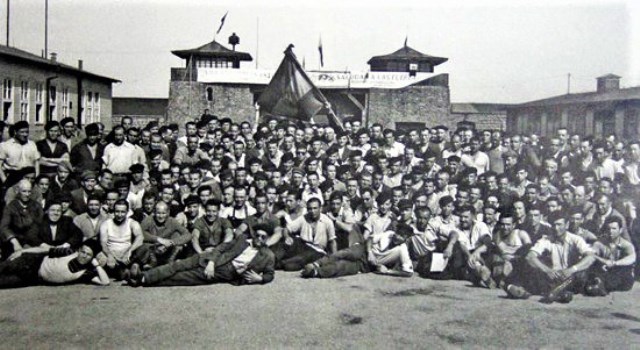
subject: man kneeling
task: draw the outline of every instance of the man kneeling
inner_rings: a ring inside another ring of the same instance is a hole
[[[266,245],[268,235],[264,228],[257,226],[254,230],[254,237],[248,241],[243,234],[229,242],[223,243],[212,250],[164,265],[142,272],[138,264],[133,264],[129,274],[129,283],[134,286],[142,285],[147,286],[184,286],[201,285],[217,283],[229,283],[234,285],[249,284],[265,284],[271,282],[274,278],[275,256]]]

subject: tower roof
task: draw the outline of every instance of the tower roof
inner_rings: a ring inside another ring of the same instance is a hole
[[[252,56],[248,53],[236,51],[227,48],[222,45],[214,40],[214,41],[208,43],[196,48],[183,50],[173,50],[172,53],[177,56],[183,59],[188,59],[193,56],[204,57],[219,58],[217,57],[226,58],[235,58],[241,61],[252,61]]]
[[[366,63],[370,64],[374,61],[378,61],[380,60],[387,61],[422,61],[431,63],[434,66],[446,62],[448,58],[433,56],[426,54],[420,52],[408,46],[405,46],[392,53],[385,55],[374,56]]]

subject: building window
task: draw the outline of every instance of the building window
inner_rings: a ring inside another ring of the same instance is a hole
[[[3,79],[3,101],[2,105],[3,105],[2,115],[3,119],[9,123],[13,123],[13,110],[12,106],[13,98],[13,84],[11,79]]]
[[[43,122],[43,100],[44,100],[43,96],[44,88],[42,83],[36,83],[35,90],[35,101],[36,105],[35,116],[35,123],[38,124],[42,124]]]
[[[22,81],[21,83],[20,100],[20,120],[23,120],[28,121],[29,119],[29,85],[28,81]]]
[[[70,116],[69,107],[69,89],[65,87],[62,91],[61,98],[61,104],[62,104],[61,109],[62,113],[60,117],[65,118]]]
[[[3,100],[12,100],[13,96],[13,87],[12,80],[10,79],[4,79],[3,84]]]
[[[207,87],[206,90],[206,100],[210,102],[212,102],[214,100],[213,89],[212,87]]]
[[[86,95],[85,108],[86,122],[91,123],[93,122],[93,93],[91,92],[87,92]]]
[[[100,95],[97,91],[96,93],[95,91],[94,96],[93,115],[92,122],[96,122],[100,121],[100,101],[101,103]]]
[[[48,116],[49,120],[58,120],[57,113],[57,108],[56,104],[57,96],[57,90],[56,86],[50,86],[49,89],[49,107]]]

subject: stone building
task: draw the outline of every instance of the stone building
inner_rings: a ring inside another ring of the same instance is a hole
[[[451,103],[450,119],[449,126],[454,125],[456,127],[469,126],[477,130],[506,130],[506,121],[507,109],[510,105],[505,104],[483,103]]]
[[[591,92],[561,95],[511,106],[507,108],[507,130],[511,133],[537,134],[544,136],[553,135],[558,128],[564,127],[568,128],[569,132],[600,137],[612,134],[625,138],[637,138],[640,133],[640,87],[620,88],[620,76],[609,74],[597,78],[597,88],[595,92]]]
[[[446,58],[432,56],[421,53],[405,45],[391,54],[373,57],[369,60],[370,70],[366,72],[306,71],[309,77],[331,103],[333,110],[339,118],[359,118],[366,124],[380,123],[388,127],[407,129],[419,126],[441,124],[450,124],[450,97],[448,74],[434,74],[434,67],[445,62]],[[207,108],[211,114],[228,117],[237,122],[248,120],[253,123],[260,114],[256,101],[269,82],[275,70],[248,69],[241,66],[241,62],[253,60],[250,54],[232,49],[228,48],[214,41],[194,49],[171,51],[184,60],[184,67],[172,68],[167,111],[168,121],[182,123],[195,119]],[[237,37],[231,36],[230,43],[238,43]]]
[[[36,131],[41,130],[47,120],[60,120],[66,117],[73,117],[80,126],[93,122],[103,122],[107,128],[111,128],[112,102],[112,84],[120,81],[118,80],[89,72],[83,69],[82,61],[78,60],[78,65],[74,67],[58,61],[55,53],[51,53],[51,58],[44,58],[16,48],[0,45],[0,78],[2,82],[2,94],[0,99],[2,120],[9,124],[24,120],[35,126]]]

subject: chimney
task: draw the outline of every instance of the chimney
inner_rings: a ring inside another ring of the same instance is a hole
[[[608,74],[597,78],[597,93],[603,93],[618,90],[620,89],[620,81],[621,77],[613,74]]]
[[[50,60],[54,63],[58,62],[57,61],[57,53],[53,52],[50,55]]]
[[[79,70],[83,70],[83,60],[79,59],[78,62],[78,68]]]

